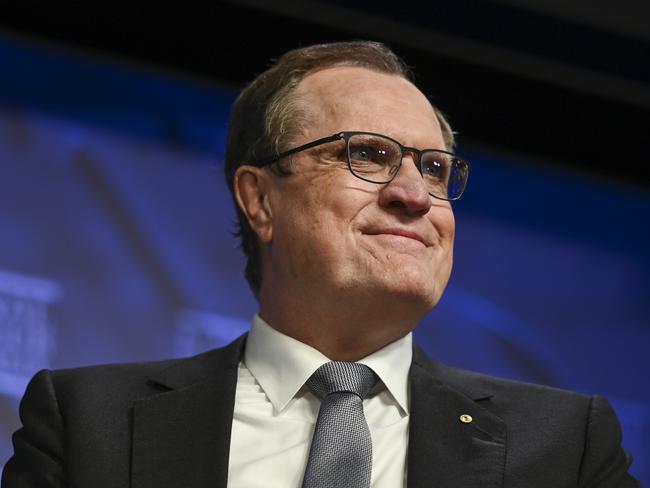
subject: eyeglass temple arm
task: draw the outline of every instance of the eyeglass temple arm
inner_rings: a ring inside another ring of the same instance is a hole
[[[283,152],[276,156],[271,157],[257,162],[257,167],[262,167],[273,163],[284,157],[289,156],[302,151],[309,149],[313,147],[331,142],[342,139],[344,137],[344,133],[338,133],[333,135],[316,140],[304,145]]]

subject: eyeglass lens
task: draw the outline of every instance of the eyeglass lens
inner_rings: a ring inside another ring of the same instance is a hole
[[[401,165],[402,151],[399,145],[393,140],[376,135],[368,134],[354,134],[348,138],[348,158],[350,169],[354,175],[362,179],[376,183],[386,183],[392,180]],[[467,164],[452,154],[438,151],[424,151],[421,156],[420,166],[422,175],[427,185],[429,193],[436,197],[446,199],[457,199],[463,192],[467,177]]]

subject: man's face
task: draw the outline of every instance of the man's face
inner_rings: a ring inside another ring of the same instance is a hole
[[[367,182],[355,177],[347,168],[343,141],[337,141],[293,155],[293,174],[288,177],[276,177],[270,197],[272,212],[272,235],[267,273],[272,272],[275,285],[332,300],[349,299],[357,300],[360,306],[369,304],[404,303],[424,314],[437,303],[446,285],[451,271],[454,230],[454,218],[450,203],[430,197],[410,154],[405,155],[402,166],[392,182],[380,185]],[[425,96],[407,80],[357,67],[335,67],[308,75],[297,89],[309,111],[304,133],[290,144],[290,148],[343,131],[369,131],[386,135],[409,147],[445,149],[438,119]]]

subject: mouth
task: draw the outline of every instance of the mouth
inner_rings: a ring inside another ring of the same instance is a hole
[[[427,246],[425,239],[421,235],[416,232],[406,230],[397,228],[386,228],[384,229],[375,229],[370,231],[364,232],[366,235],[375,236],[384,236],[390,238],[404,238],[416,241],[420,243],[425,246]]]

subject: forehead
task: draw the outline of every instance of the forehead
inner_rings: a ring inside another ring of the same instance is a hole
[[[404,144],[419,147],[442,147],[443,142],[440,126],[433,108],[424,94],[410,82],[400,76],[382,73],[359,67],[339,66],[318,71],[307,75],[299,85],[298,92],[307,104],[309,114],[306,135],[315,138],[346,130],[359,130],[382,133],[398,140]]]

